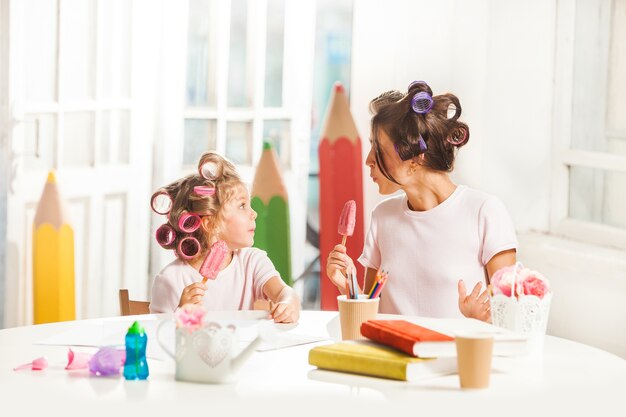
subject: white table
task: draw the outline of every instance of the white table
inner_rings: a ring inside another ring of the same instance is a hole
[[[308,364],[308,353],[313,344],[255,353],[242,369],[238,383],[227,385],[207,385],[178,382],[174,380],[174,361],[149,360],[150,376],[147,381],[125,381],[123,377],[103,378],[91,376],[86,372],[69,372],[64,369],[68,347],[33,344],[43,339],[73,329],[86,329],[109,321],[156,320],[161,318],[150,316],[88,320],[32,326],[0,330],[0,414],[4,416],[15,415],[152,415],[178,415],[182,413],[197,415],[288,415],[373,415],[387,417],[395,414],[428,415],[448,415],[464,413],[471,415],[546,415],[550,413],[599,416],[626,415],[626,360],[598,349],[556,337],[546,337],[543,358],[494,358],[491,386],[488,390],[466,391],[459,389],[458,376],[454,375],[410,383],[318,370]],[[290,332],[328,337],[327,324],[336,318],[337,312],[303,311],[299,325]],[[45,355],[51,364],[46,371],[12,371],[13,367]]]

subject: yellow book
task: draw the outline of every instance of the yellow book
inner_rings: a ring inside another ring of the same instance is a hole
[[[309,352],[309,364],[322,369],[366,375],[391,379],[409,381],[431,377],[453,374],[457,372],[456,357],[434,358],[416,358],[390,348],[367,342],[345,342],[314,347]]]

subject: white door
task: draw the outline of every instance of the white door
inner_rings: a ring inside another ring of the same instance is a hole
[[[149,222],[146,202],[149,198],[151,165],[150,116],[146,111],[153,80],[150,57],[146,52],[155,49],[141,43],[148,40],[151,7],[146,0],[4,0],[9,7],[9,27],[1,30],[9,36],[8,65],[10,136],[10,170],[8,190],[7,264],[5,306],[5,327],[32,323],[32,224],[37,204],[49,170],[55,169],[61,193],[67,202],[75,237],[76,318],[95,317],[118,314],[118,288],[129,288],[134,298],[147,298],[147,269]]]

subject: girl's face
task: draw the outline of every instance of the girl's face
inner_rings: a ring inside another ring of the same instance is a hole
[[[393,178],[401,184],[404,184],[408,179],[408,165],[410,165],[410,161],[402,161],[394,148],[393,143],[384,130],[379,128],[378,131],[378,146],[370,139],[371,147],[366,159],[366,164],[370,169],[370,176],[377,185],[380,194],[387,195],[395,192],[403,187],[391,181],[383,175],[376,161],[376,145],[378,149],[380,164],[384,163],[387,171]]]
[[[234,250],[252,246],[254,242],[254,234],[256,226],[255,220],[258,214],[250,207],[250,197],[246,188],[242,186],[236,188],[233,198],[224,204],[223,208],[220,238],[225,241],[231,250]]]

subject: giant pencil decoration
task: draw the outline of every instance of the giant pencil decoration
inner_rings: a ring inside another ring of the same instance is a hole
[[[354,234],[350,238],[347,244],[348,255],[355,260],[360,256],[364,244],[363,215],[363,194],[361,142],[354,121],[350,112],[349,105],[343,86],[337,82],[334,87],[330,103],[326,114],[319,147],[320,205],[320,252],[322,267],[321,286],[321,310],[337,310],[337,302],[336,297],[339,293],[337,289],[325,275],[325,265],[327,257],[335,245],[341,242],[341,237],[336,233],[342,211],[345,203],[350,200],[355,200],[356,210]],[[363,279],[362,275],[358,280],[361,287]]]
[[[66,210],[59,194],[54,173],[50,172],[35,214],[33,234],[33,271],[34,323],[38,324],[51,322],[75,320],[74,246],[74,236],[73,231],[69,223]]]
[[[266,251],[286,284],[292,285],[290,247],[290,234],[288,198],[286,188],[283,182],[276,153],[270,144],[266,142],[263,146],[263,151],[255,173],[252,190],[251,206],[257,213],[256,228],[253,246]]]

